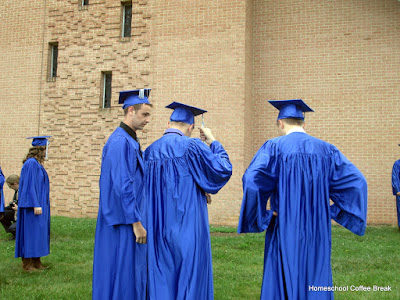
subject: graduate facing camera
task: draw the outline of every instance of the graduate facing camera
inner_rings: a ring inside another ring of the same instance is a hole
[[[45,159],[47,158],[49,141],[48,140],[49,136],[38,136],[34,137],[29,137],[26,139],[32,139],[32,146],[23,162],[19,184],[19,189],[18,210],[17,214],[18,220],[17,224],[15,250],[15,258],[22,257],[22,266],[25,271],[43,270],[47,268],[41,264],[41,257],[49,255],[50,246],[50,211],[49,180],[48,175],[43,165]]]
[[[139,140],[136,132],[143,129],[150,121],[152,106],[149,101],[150,88],[140,90],[124,91],[120,92],[119,102],[124,110],[124,119],[110,136],[103,148],[100,179],[99,183],[100,187],[99,209],[96,228],[93,265],[92,298],[96,300],[101,299],[146,299],[147,271],[147,259],[146,202],[143,194],[145,169]]]
[[[243,177],[243,197],[237,233],[258,232],[266,231],[264,259],[264,272],[260,299],[333,299],[333,290],[325,289],[312,290],[308,287],[332,287],[331,254],[331,219],[358,235],[364,235],[366,226],[367,208],[367,181],[361,172],[333,145],[308,135],[304,129],[304,112],[313,111],[301,99],[292,100],[270,101],[273,106],[279,110],[277,125],[281,136],[269,140],[258,150]],[[271,209],[267,210],[267,201],[270,200]],[[334,202],[330,206],[330,199]]]
[[[145,188],[147,197],[148,209],[147,219],[148,239],[148,299],[174,300],[179,299],[196,299],[209,300],[214,299],[210,236],[209,230],[207,206],[207,193],[216,194],[228,181],[232,173],[232,167],[228,155],[220,143],[214,137],[209,128],[200,128],[201,137],[205,143],[200,139],[190,137],[194,127],[194,117],[207,111],[178,102],[174,102],[166,107],[173,109],[167,129],[162,137],[150,145],[144,153],[146,172]]]

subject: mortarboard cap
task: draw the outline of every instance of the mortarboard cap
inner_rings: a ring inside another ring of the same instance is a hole
[[[53,136],[37,136],[35,137],[29,137],[26,139],[33,139],[32,144],[32,146],[46,146],[48,143],[48,139],[46,139]]]
[[[120,92],[119,99],[119,104],[123,104],[122,108],[124,109],[127,107],[137,104],[150,104],[149,99],[148,99],[151,89],[138,89],[140,90],[122,91]]]
[[[281,119],[292,118],[304,120],[304,112],[313,112],[313,110],[301,99],[297,99],[293,100],[272,100],[268,102],[271,104],[280,111],[277,120]]]
[[[194,117],[201,114],[205,113],[208,111],[202,109],[187,105],[178,102],[174,102],[165,107],[175,110],[171,113],[170,121],[181,122],[183,122],[189,124],[194,124]]]

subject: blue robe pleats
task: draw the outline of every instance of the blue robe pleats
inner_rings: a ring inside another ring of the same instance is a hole
[[[211,248],[207,207],[205,192],[216,194],[226,184],[232,173],[232,167],[226,152],[218,141],[214,141],[209,147],[197,139],[190,138],[173,132],[165,135],[147,148],[144,155],[147,173],[146,182],[146,190],[148,197],[148,239],[149,299],[175,300],[214,299]]]
[[[5,182],[5,177],[0,167],[0,212],[4,212],[5,207],[5,203],[3,191],[3,187]]]
[[[395,195],[396,197],[396,205],[397,211],[398,225],[400,228],[400,196],[397,196],[398,191],[399,193],[400,191],[400,160],[398,160],[394,163],[392,171],[392,183],[393,195]]]
[[[19,184],[19,189],[18,210],[17,215],[18,219],[17,224],[15,250],[15,257],[22,257],[26,258],[47,256],[50,251],[50,211],[49,188],[49,179],[46,171],[42,165],[34,158],[30,158],[23,164]],[[42,215],[34,215],[34,207],[42,207]]]
[[[103,149],[100,182],[100,196],[98,217],[96,226],[93,269],[92,296],[93,300],[105,299],[126,300],[140,300],[146,298],[147,268],[146,245],[136,243],[136,238],[133,232],[133,223],[140,221],[146,230],[146,221],[145,217],[146,204],[143,200],[143,187],[144,167],[139,145],[123,128],[119,127],[111,135]]]
[[[238,233],[266,231],[265,245],[264,272],[261,294],[261,299],[333,299],[333,292],[312,291],[312,287],[332,287],[331,256],[331,218],[357,235],[363,235],[366,227],[367,207],[367,184],[364,175],[332,145],[301,132],[296,132],[267,141],[256,154],[243,177],[243,189],[244,193],[238,228]],[[271,210],[265,209],[269,198]],[[273,216],[273,211],[278,213],[277,217]],[[329,205],[331,199],[334,205]]]

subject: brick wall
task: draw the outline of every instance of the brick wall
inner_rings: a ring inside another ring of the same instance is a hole
[[[220,141],[227,151],[233,164],[233,175],[230,181],[217,195],[213,196],[213,203],[208,207],[211,223],[237,225],[237,218],[240,208],[242,190],[241,183],[241,177],[244,171],[244,151],[243,142],[245,138],[244,100],[249,89],[249,84],[245,82],[246,71],[245,67],[246,59],[246,35],[251,26],[246,26],[246,1],[214,1],[210,0],[198,1],[156,1],[148,2],[152,9],[151,33],[152,37],[151,46],[152,76],[154,84],[153,101],[156,113],[152,123],[149,127],[151,134],[151,140],[158,139],[165,130],[171,111],[163,107],[173,101],[181,102],[200,107],[209,111],[205,115],[205,125],[211,128],[216,138]],[[196,120],[197,125],[202,124],[199,116]],[[198,136],[197,131],[194,136]]]
[[[256,1],[255,5],[254,58],[254,92],[255,110],[254,151],[259,148],[266,139],[276,136],[275,123],[277,112],[266,100],[273,100],[303,98],[316,112],[308,113],[306,119],[308,133],[336,145],[366,176],[369,187],[368,221],[375,223],[396,223],[395,201],[391,189],[391,172],[394,161],[398,159],[400,155],[398,126],[400,122],[400,79],[399,75],[400,51],[400,2],[393,0],[388,1],[368,0],[336,1]]]
[[[307,129],[309,133],[334,144],[367,175],[369,186],[369,221],[377,223],[396,223],[395,207],[390,185],[391,168],[399,153],[399,137],[395,130],[399,121],[399,83],[400,3],[394,0],[310,1],[262,1],[258,0],[232,1],[153,1],[133,0],[132,39],[121,39],[121,2],[112,0],[92,0],[86,9],[80,8],[77,0],[59,1],[53,0],[31,1],[29,6],[9,0],[0,2],[0,45],[0,65],[4,73],[0,78],[1,101],[0,118],[0,163],[5,174],[19,173],[22,159],[31,144],[24,137],[39,134],[54,135],[50,148],[50,158],[45,165],[51,180],[52,214],[79,217],[97,215],[99,177],[102,147],[124,115],[118,103],[118,91],[146,87],[152,88],[150,99],[154,106],[153,120],[139,136],[144,148],[162,135],[171,112],[163,107],[175,100],[206,109],[205,121],[229,153],[234,169],[232,179],[214,199],[209,208],[211,223],[236,225],[242,196],[241,178],[253,155],[266,139],[276,136],[275,122],[277,111],[266,102],[270,99],[303,98],[316,112],[307,116]],[[112,91],[111,108],[101,109],[101,72],[112,72]],[[59,52],[58,73],[55,81],[47,81],[49,62],[49,43],[58,42]],[[12,191],[5,188],[6,198],[11,199]]]
[[[109,136],[123,118],[123,111],[118,103],[118,91],[147,87],[149,86],[150,63],[149,56],[148,24],[151,18],[146,1],[132,1],[132,38],[121,38],[121,1],[91,1],[87,9],[80,9],[77,1],[62,1],[48,0],[48,19],[46,25],[46,43],[57,42],[59,50],[58,71],[56,82],[44,82],[43,121],[43,132],[48,132],[55,137],[50,149],[50,158],[46,165],[51,181],[53,212],[59,215],[82,217],[86,216],[93,217],[97,216],[99,189],[98,184],[102,149]],[[101,72],[112,72],[112,89],[111,108],[101,108],[102,99]],[[146,145],[147,132],[141,132],[139,136],[143,144]]]
[[[44,10],[42,1],[31,1],[29,5],[24,5],[21,1],[1,0],[0,5],[0,68],[1,72],[0,79],[0,89],[1,93],[0,100],[1,107],[0,112],[0,165],[6,177],[12,174],[19,174],[23,159],[26,155],[30,144],[26,137],[39,135],[39,111],[40,103],[43,99],[43,90],[41,84],[41,77],[43,28]],[[14,193],[5,183],[4,190],[6,204],[11,201]]]

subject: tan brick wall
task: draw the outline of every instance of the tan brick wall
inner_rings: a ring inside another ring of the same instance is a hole
[[[233,175],[230,181],[217,195],[213,196],[213,203],[209,207],[210,222],[236,225],[240,206],[242,190],[241,183],[241,177],[244,171],[244,151],[243,142],[245,137],[244,124],[244,104],[245,94],[249,88],[245,82],[246,71],[245,67],[246,57],[246,31],[250,30],[246,25],[246,1],[215,1],[211,0],[197,1],[156,1],[148,2],[152,7],[152,20],[151,24],[152,74],[155,89],[152,98],[155,103],[156,116],[150,126],[151,140],[159,138],[164,131],[171,112],[163,107],[173,101],[182,102],[200,107],[209,111],[205,116],[206,126],[210,127],[227,151],[233,164]],[[201,125],[201,118],[196,118],[197,125]]]
[[[25,5],[22,1],[1,0],[0,5],[0,68],[1,72],[0,79],[0,154],[0,164],[6,177],[12,174],[19,174],[22,163],[30,144],[26,137],[39,134],[39,104],[43,97],[43,92],[40,84],[42,57],[43,22],[44,16],[43,1],[31,1],[29,5]],[[13,192],[5,184],[4,189],[6,204],[12,200]]]
[[[310,134],[333,143],[364,172],[369,182],[369,222],[395,223],[395,207],[390,188],[390,172],[399,152],[396,126],[399,122],[399,83],[400,3],[394,0],[314,1],[210,1],[151,1],[133,0],[132,39],[123,42],[120,37],[121,2],[113,0],[92,0],[86,10],[79,9],[78,0],[61,1],[51,0],[31,1],[29,6],[9,0],[2,0],[1,5],[0,65],[4,73],[0,78],[1,101],[0,118],[0,163],[6,175],[19,172],[22,159],[29,147],[26,135],[49,134],[54,136],[50,149],[50,159],[45,166],[50,175],[52,214],[96,217],[98,202],[98,183],[102,147],[123,116],[122,110],[117,103],[119,90],[152,87],[151,100],[154,105],[153,121],[140,136],[144,148],[163,134],[170,112],[163,107],[175,100],[208,109],[205,120],[229,153],[234,167],[234,176],[209,207],[211,223],[236,225],[242,196],[241,178],[255,152],[267,138],[276,137],[275,120],[277,111],[266,103],[268,99],[304,98],[317,112],[307,116],[307,129]],[[101,71],[112,71],[112,108],[100,109]],[[58,78],[53,82],[47,81],[49,42],[58,42],[59,50]],[[5,189],[7,199],[12,198],[11,190]]]
[[[255,0],[255,4],[254,71],[255,118],[254,145],[256,151],[266,139],[276,136],[275,123],[277,112],[267,101],[273,99],[290,99],[303,98],[316,112],[307,114],[307,131],[312,135],[335,144],[350,160],[354,162],[367,178],[369,189],[368,221],[375,223],[396,223],[395,201],[391,193],[391,171],[394,161],[399,158],[400,150],[397,145],[400,140],[398,129],[400,122],[400,79],[399,75],[400,51],[400,3],[394,0],[388,1],[365,0],[343,1],[259,1]]]
[[[51,179],[52,199],[52,209],[55,214],[78,217],[86,216],[93,217],[97,215],[99,188],[98,184],[102,149],[109,136],[123,118],[123,111],[118,103],[118,91],[147,87],[149,83],[150,66],[149,57],[148,24],[151,17],[145,1],[133,1],[132,38],[127,40],[121,38],[121,1],[92,1],[86,10],[79,9],[78,1],[62,1],[48,0],[48,14],[46,37],[46,42],[58,42],[59,56],[57,78],[55,82],[45,82],[43,108],[43,131],[51,133],[55,138],[50,150],[50,158],[46,166]],[[112,72],[112,100],[111,108],[101,109],[101,72]],[[138,135],[146,146],[146,134],[142,132]]]

